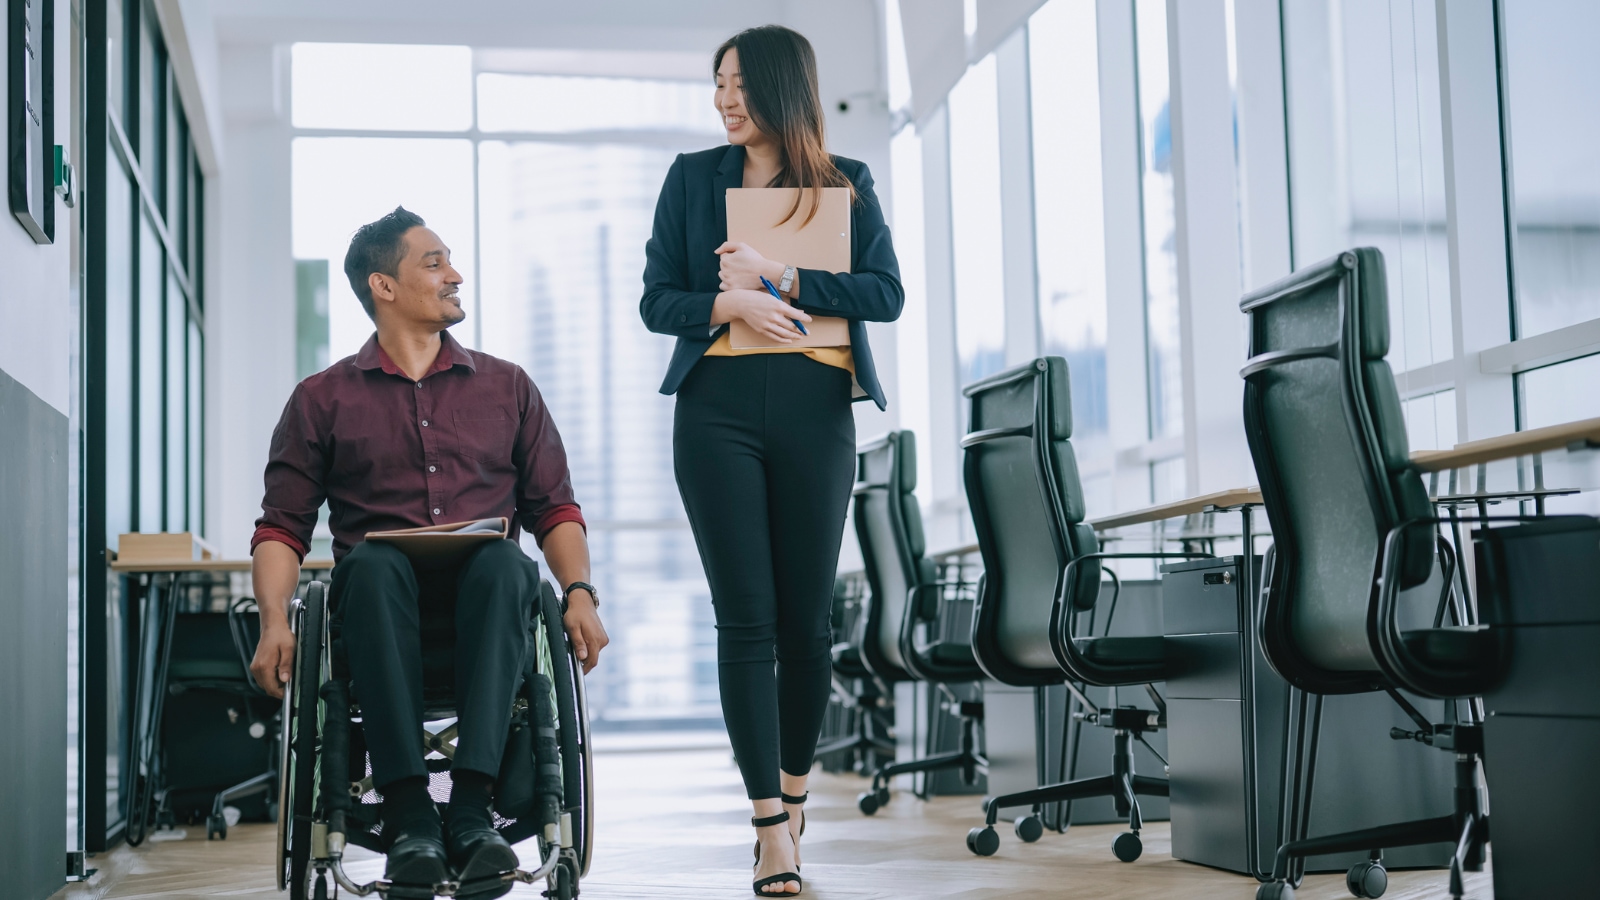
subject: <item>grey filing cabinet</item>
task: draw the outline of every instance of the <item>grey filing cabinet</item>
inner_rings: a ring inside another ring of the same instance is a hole
[[[1289,686],[1270,668],[1256,639],[1257,604],[1244,590],[1241,555],[1162,566],[1163,629],[1173,670],[1167,685],[1172,855],[1180,859],[1247,874],[1269,870],[1281,836],[1282,776]],[[1323,698],[1307,835],[1328,834],[1450,814],[1453,783],[1452,757],[1417,744],[1390,740],[1390,729],[1415,727],[1385,693],[1370,692]],[[1446,866],[1453,847],[1447,843],[1386,850],[1384,857],[1389,868]],[[1308,858],[1308,872],[1339,872],[1365,857],[1364,852]],[[1402,597],[1431,605],[1440,592],[1437,571],[1431,581]],[[1406,694],[1431,721],[1443,721],[1443,702]],[[1260,556],[1253,558],[1259,586]]]
[[[1480,531],[1475,535],[1481,616],[1487,625],[1506,632],[1510,662],[1503,682],[1485,694],[1484,767],[1489,794],[1494,890],[1497,900],[1591,896],[1600,893],[1600,655],[1600,521],[1587,517],[1566,517],[1526,525]]]
[[[1243,873],[1269,868],[1277,844],[1280,773],[1288,686],[1269,667],[1254,638],[1252,605],[1246,593],[1242,555],[1163,565],[1163,622],[1171,674],[1167,683],[1172,856],[1176,858]]]

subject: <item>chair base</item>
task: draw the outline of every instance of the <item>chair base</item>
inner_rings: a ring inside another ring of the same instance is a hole
[[[1136,775],[1133,767],[1132,744],[1141,728],[1114,728],[1113,774],[1042,786],[1031,790],[990,798],[985,804],[986,819],[983,828],[972,828],[967,837],[968,848],[977,855],[988,856],[997,851],[1000,839],[994,828],[1001,808],[1031,806],[1034,815],[1017,819],[1017,834],[1026,842],[1033,842],[1042,831],[1034,827],[1040,807],[1050,803],[1101,797],[1111,798],[1119,815],[1128,816],[1129,829],[1114,840],[1113,851],[1119,860],[1130,863],[1142,855],[1142,818],[1137,796],[1169,796],[1169,784],[1166,779]]]
[[[1454,814],[1293,841],[1278,847],[1271,879],[1258,888],[1256,900],[1292,900],[1299,873],[1290,873],[1294,863],[1311,856],[1365,850],[1370,851],[1369,859],[1353,867],[1347,874],[1347,886],[1355,897],[1379,897],[1388,883],[1382,864],[1383,849],[1454,841],[1456,848],[1450,863],[1449,894],[1455,900],[1460,900],[1464,891],[1464,873],[1482,871],[1489,834],[1489,817],[1483,813],[1476,778],[1479,761],[1479,751],[1462,752],[1457,749]],[[1455,725],[1453,737],[1458,748],[1477,738],[1479,726]]]
[[[898,775],[960,769],[964,783],[970,786],[976,784],[979,771],[987,771],[987,759],[977,751],[977,737],[978,717],[964,714],[960,751],[899,763],[893,763],[879,768],[873,775],[871,790],[858,795],[858,808],[866,815],[871,815],[888,802],[891,795],[887,784]]]

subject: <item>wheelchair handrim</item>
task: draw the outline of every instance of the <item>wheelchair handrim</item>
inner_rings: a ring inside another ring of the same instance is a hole
[[[277,850],[276,881],[277,889],[281,892],[287,889],[289,853],[288,838],[288,822],[290,818],[290,751],[294,708],[293,704],[295,680],[294,667],[290,666],[290,680],[284,685],[280,730],[278,778]],[[300,615],[303,603],[298,598],[291,600],[287,616],[291,634],[298,636]]]
[[[589,736],[589,721],[583,672],[580,664],[569,651],[568,657],[574,670],[574,682],[580,755],[582,768],[583,820],[581,824],[582,844],[579,861],[580,877],[587,877],[592,857],[594,826],[594,793],[593,764]]]

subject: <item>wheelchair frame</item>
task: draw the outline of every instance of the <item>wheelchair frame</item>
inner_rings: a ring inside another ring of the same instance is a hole
[[[288,618],[296,640],[296,658],[284,692],[279,751],[279,805],[276,866],[278,890],[289,890],[292,900],[327,900],[329,878],[352,895],[417,898],[474,894],[491,889],[495,884],[443,881],[426,890],[381,879],[359,884],[343,871],[345,845],[370,841],[370,831],[352,838],[346,810],[372,789],[370,775],[358,782],[322,763],[326,754],[347,755],[352,747],[348,736],[359,708],[349,700],[348,679],[335,679],[329,628],[328,589],[324,583],[315,580],[306,587],[304,598],[291,601]],[[593,844],[593,776],[583,672],[569,645],[553,588],[543,580],[530,633],[539,645],[529,645],[531,678],[520,689],[513,713],[527,715],[534,742],[549,736],[553,724],[557,768],[534,761],[535,797],[544,794],[549,802],[540,823],[506,822],[501,832],[516,831],[512,844],[535,836],[541,863],[531,871],[522,867],[497,879],[496,884],[548,882],[547,897],[569,900],[578,896],[580,879],[588,874]],[[421,735],[425,753],[445,757],[430,761],[430,771],[446,771],[454,752],[455,726]],[[554,722],[533,721],[542,706],[533,693],[546,685],[554,695],[554,709],[544,709]],[[341,700],[348,707],[343,726],[333,716]]]

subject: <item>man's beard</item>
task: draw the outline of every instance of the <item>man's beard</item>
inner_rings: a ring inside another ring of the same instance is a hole
[[[453,297],[457,302],[453,304],[446,302],[443,313],[441,318],[449,325],[458,324],[466,318],[465,310],[460,304],[458,294],[441,295],[441,301]]]

